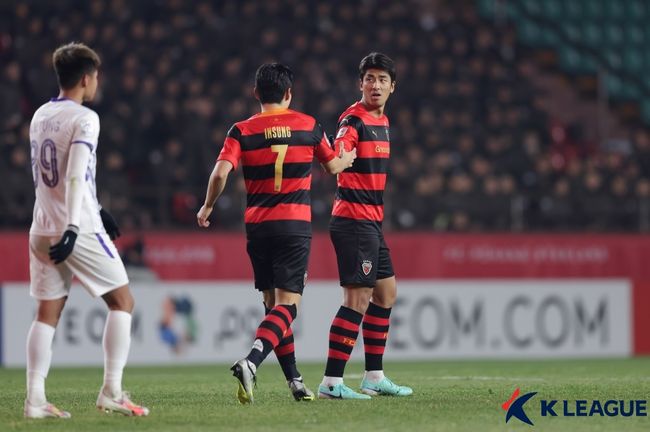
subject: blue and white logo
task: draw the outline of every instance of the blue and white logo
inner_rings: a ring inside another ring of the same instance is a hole
[[[532,426],[534,425],[525,412],[524,407],[527,401],[537,394],[537,392],[531,392],[519,397],[520,391],[519,387],[513,393],[509,400],[503,403],[502,407],[506,412],[506,417],[505,422],[507,423],[513,417],[514,417],[523,422]]]

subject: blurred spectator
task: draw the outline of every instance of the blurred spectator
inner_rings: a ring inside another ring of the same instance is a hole
[[[17,61],[11,61],[6,65],[2,71],[2,79],[0,82],[0,94],[2,94],[2,98],[0,98],[0,132],[12,131],[17,129],[25,119],[23,117],[23,101],[20,84],[21,74],[21,67]]]
[[[542,228],[564,230],[569,230],[575,226],[576,218],[576,209],[574,205],[574,196],[572,193],[572,187],[570,181],[566,178],[560,178],[555,183],[552,190],[543,194],[539,202],[540,218],[539,223]]]
[[[458,231],[559,230],[649,230],[650,135],[646,129],[635,130],[629,140],[604,148],[602,153],[584,139],[581,127],[559,123],[543,111],[539,93],[530,82],[531,68],[520,52],[513,27],[498,27],[477,17],[474,0],[382,2],[310,2],[287,0],[281,2],[160,0],[153,2],[114,0],[61,0],[56,5],[22,0],[0,4],[0,41],[0,92],[0,169],[5,174],[5,187],[0,194],[0,227],[27,228],[34,196],[29,171],[28,121],[35,109],[58,91],[50,62],[53,49],[74,39],[89,44],[102,55],[101,88],[93,107],[100,114],[102,128],[98,150],[98,188],[101,203],[111,209],[126,230],[156,228],[193,228],[195,211],[203,199],[205,185],[230,124],[256,113],[259,107],[252,94],[253,74],[261,62],[285,61],[296,72],[293,107],[315,116],[331,134],[335,132],[338,115],[359,98],[357,70],[359,60],[371,50],[382,50],[394,58],[398,67],[397,88],[388,105],[392,143],[386,206],[386,227],[399,230],[426,229]],[[243,178],[238,171],[217,204],[213,225],[224,230],[242,228]],[[316,229],[327,227],[336,183],[316,168],[313,177],[313,218]]]

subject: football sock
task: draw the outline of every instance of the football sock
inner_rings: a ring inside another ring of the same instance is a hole
[[[114,398],[120,398],[122,394],[122,380],[123,370],[126,364],[130,346],[132,316],[126,311],[112,311],[108,312],[103,337],[104,359],[104,382],[102,390],[105,395]]]
[[[289,327],[286,332],[284,337],[274,349],[274,351],[287,381],[300,377],[300,373],[297,369],[294,345],[294,338],[292,329]],[[265,306],[265,311],[267,315],[272,310]]]
[[[324,376],[321,385],[329,387],[331,386],[335,386],[343,383],[343,378],[341,377],[336,377]]]
[[[338,377],[342,379],[346,363],[349,359],[359,333],[359,326],[364,315],[342,305],[338,311],[331,325],[329,337],[329,347],[327,363],[325,373],[325,377]]]
[[[274,350],[284,374],[287,381],[300,377],[300,374],[297,368],[294,347],[294,336],[291,328],[289,328],[285,334],[285,336],[280,343]]]
[[[365,361],[365,371],[383,371],[383,357],[389,329],[389,319],[392,308],[383,308],[371,302],[363,318],[362,330],[364,343]]]
[[[45,380],[48,374],[51,362],[52,354],[52,343],[55,331],[55,328],[47,324],[34,320],[28,333],[27,342],[27,399],[30,404],[34,406],[39,406],[46,403],[45,390]]]
[[[373,382],[378,382],[384,379],[385,377],[384,372],[381,370],[375,370],[371,371],[366,371],[364,375],[364,379]]]
[[[257,329],[253,346],[246,359],[258,367],[273,349],[279,345],[281,340],[285,337],[287,331],[290,327],[297,314],[297,308],[295,304],[290,305],[276,305],[265,317]]]

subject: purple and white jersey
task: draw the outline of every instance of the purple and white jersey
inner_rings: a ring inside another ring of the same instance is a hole
[[[98,115],[92,110],[69,99],[62,98],[51,100],[40,107],[33,116],[30,127],[31,162],[36,196],[30,233],[35,235],[54,236],[61,235],[67,226],[67,219],[65,199],[66,195],[66,175],[68,164],[69,151],[73,145],[85,145],[91,150],[86,171],[79,229],[81,233],[101,233],[105,232],[99,213],[100,206],[97,199],[95,183],[96,163],[96,151],[100,126]]]

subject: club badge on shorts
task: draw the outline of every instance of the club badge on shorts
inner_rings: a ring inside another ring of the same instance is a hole
[[[363,272],[365,276],[368,276],[370,273],[372,269],[372,262],[369,260],[363,260],[361,266]]]

